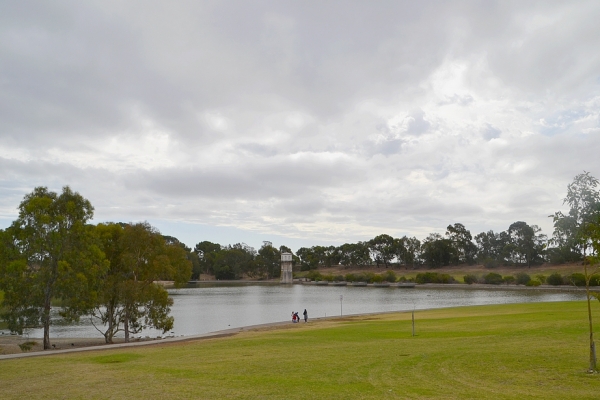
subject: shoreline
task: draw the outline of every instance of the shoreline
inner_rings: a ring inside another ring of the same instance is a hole
[[[94,337],[60,338],[51,338],[51,342],[54,348],[50,350],[42,350],[42,338],[30,338],[25,335],[0,335],[0,360],[9,359],[40,356],[84,351],[105,350],[148,345],[164,344],[231,336],[243,331],[265,329],[288,325],[292,326],[289,320],[233,328],[187,336],[152,338],[134,339],[126,344],[123,337],[115,338],[113,344],[106,344],[103,336]],[[455,284],[420,284],[411,289],[439,289],[458,290],[462,289],[471,290],[500,290],[568,292],[585,291],[585,288],[570,286],[560,286],[542,285],[535,287],[530,287],[517,285]],[[344,317],[359,317],[369,315],[412,312],[404,310],[390,311],[344,315]],[[35,342],[30,351],[22,351],[18,345],[28,341]],[[316,321],[340,318],[340,316],[314,317],[310,321]],[[389,286],[385,289],[397,289],[397,286]],[[600,289],[596,286],[593,290]]]

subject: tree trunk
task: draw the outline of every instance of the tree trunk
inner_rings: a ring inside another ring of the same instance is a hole
[[[124,327],[125,337],[125,342],[128,343],[129,341],[129,318],[127,309],[125,309]]]
[[[586,292],[588,312],[589,327],[590,349],[590,356],[589,372],[595,372],[597,367],[595,346],[593,334],[593,328],[591,307],[589,286],[591,277],[588,274],[587,263],[584,259],[584,264],[586,283]]]
[[[44,329],[43,336],[43,347],[45,351],[51,348],[49,333],[50,325],[50,311],[51,309],[50,298],[47,294],[44,303],[44,309],[42,317],[43,331]]]

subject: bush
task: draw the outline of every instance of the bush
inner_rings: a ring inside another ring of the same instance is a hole
[[[542,274],[538,274],[537,276],[536,274],[536,278],[540,283],[541,284],[547,283],[546,282],[547,279],[546,276]]]
[[[315,270],[311,270],[306,274],[306,278],[307,278],[313,281],[319,281],[323,280],[323,276],[319,271]]]
[[[334,277],[334,281],[344,281],[344,277],[342,275],[338,275]]]
[[[394,271],[390,270],[389,270],[382,276],[384,281],[388,282],[393,283],[397,281],[397,277]]]
[[[516,278],[514,276],[510,275],[509,276],[505,276],[503,277],[503,281],[507,284],[513,284],[516,280]]]
[[[26,352],[31,350],[37,343],[38,342],[33,341],[26,341],[25,343],[19,344],[18,345],[22,352]]]
[[[519,285],[527,285],[527,283],[531,281],[531,280],[530,276],[527,273],[521,272],[517,274],[516,275],[516,283]]]
[[[576,286],[585,286],[586,283],[584,274],[580,273],[572,273],[568,278],[568,282],[575,285]]]
[[[465,283],[470,285],[471,284],[479,282],[476,276],[472,274],[468,274],[463,277],[463,279]]]
[[[383,278],[381,275],[374,275],[371,279],[371,283],[379,283],[383,282],[384,279]]]
[[[416,275],[415,282],[421,284],[428,283],[440,283],[444,284],[453,283],[457,281],[451,276],[447,274],[442,274],[435,272],[428,272],[424,273],[420,273]]]
[[[357,281],[356,276],[355,274],[349,273],[350,274],[346,274],[344,278],[345,278],[345,281],[349,282],[353,282]]]
[[[541,283],[537,280],[529,280],[531,281],[527,282],[526,286],[531,287],[536,287],[541,285]]]
[[[565,284],[564,283],[564,280],[561,274],[557,273],[553,273],[547,277],[546,282],[550,285],[556,286]]]
[[[497,273],[488,273],[488,274],[484,276],[484,282],[487,284],[491,284],[498,285],[502,283],[503,283],[503,279],[501,275]]]

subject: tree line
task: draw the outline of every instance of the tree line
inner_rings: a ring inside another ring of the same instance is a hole
[[[379,267],[401,266],[409,268],[420,267],[438,268],[443,266],[478,263],[490,268],[501,266],[528,267],[546,262],[555,264],[583,261],[590,246],[590,239],[583,239],[591,223],[600,217],[600,195],[597,189],[598,180],[586,172],[576,176],[568,187],[564,203],[569,206],[569,212],[565,214],[559,211],[553,214],[554,232],[551,238],[542,233],[539,226],[521,221],[513,222],[505,231],[495,232],[491,230],[474,235],[462,224],[456,223],[447,226],[445,234],[431,233],[422,241],[414,237],[395,238],[386,234],[379,235],[369,240],[343,244],[339,246],[317,246],[299,248],[293,256],[295,267],[304,272],[324,267],[341,266],[350,267],[375,265]],[[203,274],[214,276],[218,279],[238,279],[244,276],[261,279],[277,278],[280,274],[280,252],[292,252],[288,246],[274,247],[271,242],[265,242],[258,251],[243,243],[225,246],[208,241],[202,241],[192,249],[185,247],[193,266],[192,280]]]

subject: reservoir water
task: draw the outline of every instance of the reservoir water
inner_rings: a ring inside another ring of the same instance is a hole
[[[217,331],[230,328],[285,321],[291,321],[291,311],[298,311],[301,317],[304,309],[308,310],[309,320],[313,318],[374,313],[476,305],[566,301],[584,300],[585,296],[583,291],[529,290],[496,289],[426,288],[421,287],[412,289],[390,287],[384,288],[344,286],[340,287],[328,286],[323,287],[310,285],[252,285],[221,286],[168,289],[174,301],[171,314],[175,319],[173,334],[177,336],[187,336]],[[70,325],[60,325],[57,320],[51,329],[51,337],[101,337],[100,333],[92,326],[88,318],[84,317],[79,323]],[[43,337],[40,329],[29,331],[29,336],[35,338]],[[155,337],[163,333],[149,330],[140,335]]]

